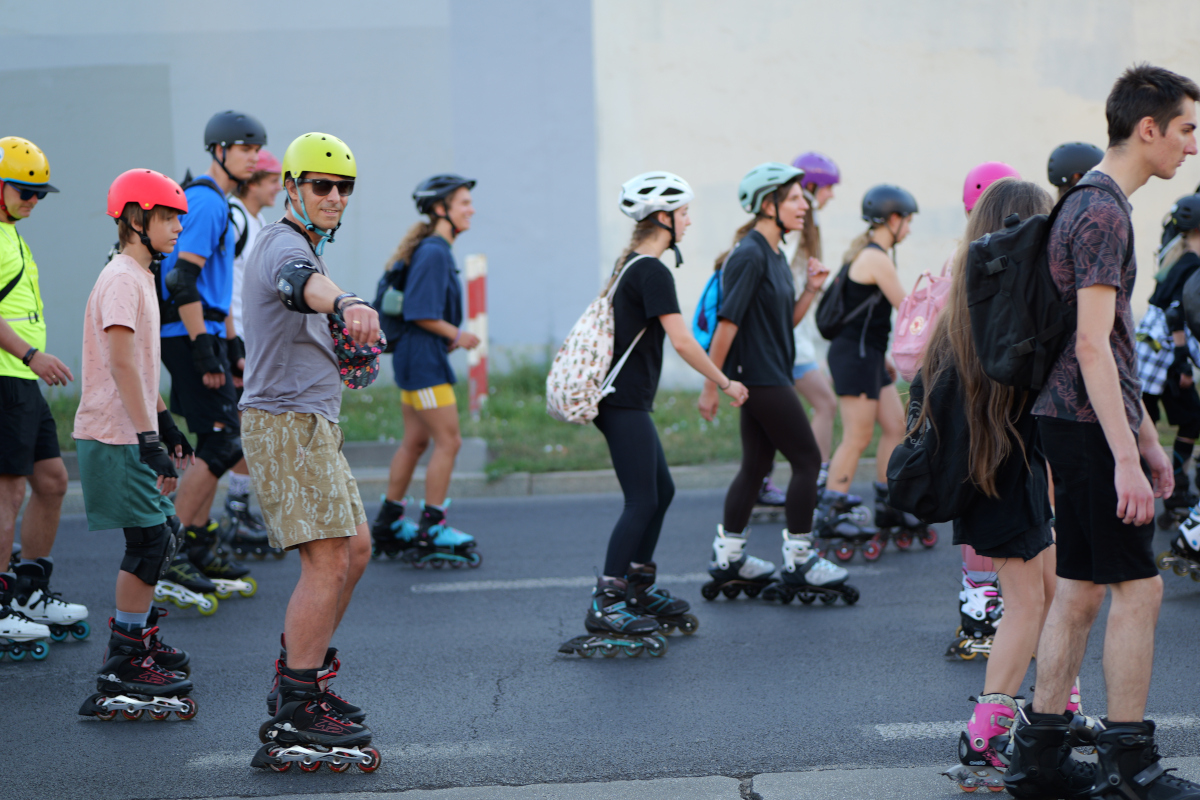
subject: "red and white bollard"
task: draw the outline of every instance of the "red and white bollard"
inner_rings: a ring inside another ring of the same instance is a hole
[[[485,255],[475,254],[466,257],[465,261],[467,278],[468,312],[467,330],[479,338],[480,344],[474,349],[468,351],[469,379],[469,409],[473,415],[478,415],[488,395],[488,333],[486,303],[486,288],[487,260]]]

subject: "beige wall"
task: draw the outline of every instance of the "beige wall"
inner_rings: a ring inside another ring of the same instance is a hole
[[[694,186],[693,225],[683,246],[687,264],[676,274],[681,304],[689,317],[714,259],[746,217],[736,202],[736,185],[744,173],[763,160],[788,161],[806,149],[820,150],[837,160],[845,179],[822,216],[827,264],[835,269],[848,242],[863,229],[858,208],[864,191],[878,182],[897,183],[914,193],[922,210],[898,257],[906,288],[922,269],[938,269],[963,227],[961,184],[970,167],[987,160],[1004,160],[1047,189],[1046,160],[1054,146],[1073,139],[1106,144],[1105,97],[1122,68],[1143,59],[1200,80],[1200,3],[1194,0],[970,2],[959,0],[913,0],[903,4],[865,1],[757,0],[596,0],[593,5],[602,273],[626,242],[632,223],[616,209],[620,183],[650,168],[676,171]],[[1140,272],[1134,312],[1140,316],[1153,285],[1152,261],[1163,216],[1176,197],[1193,192],[1200,181],[1200,159],[1191,157],[1173,181],[1153,180],[1133,197]]]

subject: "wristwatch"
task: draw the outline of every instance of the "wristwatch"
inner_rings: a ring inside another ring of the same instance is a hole
[[[37,348],[31,346],[22,358],[22,363],[27,367],[29,366],[34,356],[39,352]]]

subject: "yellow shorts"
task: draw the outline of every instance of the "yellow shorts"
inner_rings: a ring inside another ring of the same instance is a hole
[[[439,385],[413,391],[401,390],[401,400],[402,404],[411,406],[418,410],[428,410],[456,405],[456,399],[451,384],[446,383]]]

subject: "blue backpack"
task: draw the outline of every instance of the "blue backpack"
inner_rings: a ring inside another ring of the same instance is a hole
[[[714,272],[705,285],[696,308],[692,329],[693,335],[703,348],[708,351],[718,323],[718,312],[721,305],[722,295],[721,288],[723,269]]]

